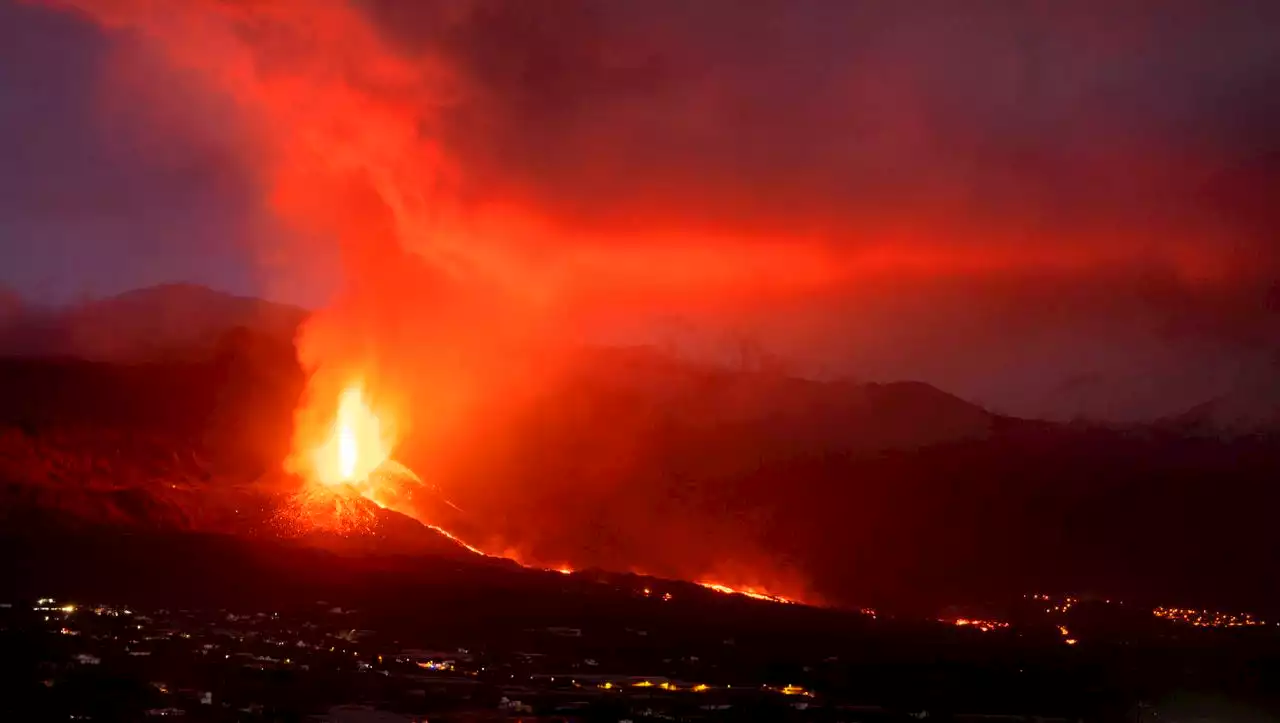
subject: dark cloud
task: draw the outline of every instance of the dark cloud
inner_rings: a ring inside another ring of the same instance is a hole
[[[1278,331],[1274,303],[1280,219],[1271,200],[1280,186],[1276,157],[1280,52],[1270,30],[1280,19],[1273,3],[1052,3],[700,2],[566,2],[544,7],[498,0],[437,6],[382,0],[370,12],[403,48],[444,52],[471,85],[444,122],[476,184],[527,198],[574,228],[612,229],[657,228],[643,242],[662,244],[666,228],[714,230],[728,255],[754,240],[798,232],[839,250],[872,249],[900,260],[831,289],[737,311],[730,322],[761,336],[809,369],[834,369],[875,377],[921,376],[1021,413],[1130,417],[1165,413],[1217,393],[1265,366]],[[1050,389],[1082,374],[1091,379],[1094,401],[1074,404]]]
[[[862,242],[859,214],[946,214],[949,219],[1011,217],[1018,223],[1090,242],[1100,225],[1176,224],[1213,210],[1196,208],[1212,199],[1196,194],[1276,142],[1268,130],[1280,117],[1272,92],[1280,64],[1268,27],[1280,17],[1273,4],[1219,6],[1198,2],[1129,5],[990,2],[972,4],[815,1],[794,3],[558,2],[546,7],[498,0],[438,4],[367,0],[371,14],[401,47],[444,54],[472,84],[447,119],[450,145],[464,154],[477,184],[505,184],[576,220],[610,223],[656,207],[686,224],[782,228],[800,225],[826,229],[837,244]]]

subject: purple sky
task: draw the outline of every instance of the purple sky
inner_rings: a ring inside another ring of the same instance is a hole
[[[158,153],[141,152],[146,133],[120,133],[126,123],[103,116],[98,89],[113,51],[97,28],[74,17],[33,6],[0,1],[0,157],[6,159],[0,171],[0,237],[5,261],[2,281],[25,298],[44,303],[64,303],[88,295],[99,296],[166,281],[190,280],[245,292],[253,288],[244,253],[231,241],[239,232],[237,222],[253,199],[228,166],[229,155],[216,138],[193,135],[191,145],[168,144]]]
[[[439,134],[466,164],[465,190],[480,195],[495,189],[536,206],[570,227],[615,232],[662,211],[669,225],[724,229],[723,254],[733,256],[739,236],[804,227],[841,255],[866,247],[865,218],[921,218],[921,231],[899,247],[1009,267],[996,276],[959,271],[922,280],[888,277],[750,308],[734,322],[811,373],[846,373],[873,379],[916,377],[1012,411],[1063,416],[1082,411],[1118,418],[1147,417],[1220,392],[1267,370],[1276,352],[1280,161],[1280,43],[1280,6],[1273,2],[856,2],[568,0],[539,7],[516,0],[431,3],[408,0],[355,0],[388,44],[406,54],[438,52],[463,72],[471,93],[439,119]],[[272,292],[306,304],[326,297],[328,281],[267,282],[253,250],[283,231],[264,208],[252,144],[231,104],[133,49],[126,34],[105,32],[81,17],[11,0],[0,0],[0,282],[32,301],[55,304],[167,281],[193,281],[240,293]],[[651,319],[616,334],[629,339],[654,335]],[[995,244],[983,236],[995,219],[1014,241]],[[681,324],[706,337],[726,331],[696,319]],[[1067,260],[1070,271],[1045,267],[1044,258]]]

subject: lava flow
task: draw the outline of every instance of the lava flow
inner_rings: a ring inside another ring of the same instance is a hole
[[[487,557],[503,557],[523,566],[571,575],[574,569],[566,564],[549,567],[530,565],[507,554],[492,554],[472,545],[440,526],[421,520],[407,504],[416,489],[427,487],[426,483],[410,469],[392,458],[395,441],[391,429],[370,405],[361,383],[352,383],[341,391],[332,421],[323,432],[323,438],[309,450],[296,455],[288,467],[305,479],[304,487],[294,498],[288,516],[291,527],[309,530],[327,530],[346,534],[371,532],[377,522],[373,511],[362,500],[409,516],[473,553]],[[717,592],[777,603],[793,604],[800,602],[756,587],[737,588],[717,582],[697,581],[699,585]]]
[[[799,602],[794,600],[753,587],[741,588],[736,588],[719,583],[698,580],[697,584],[703,587],[720,593],[741,595],[754,599],[778,603],[793,604]]]
[[[487,557],[505,557],[525,567],[535,567],[508,556],[487,553],[440,526],[421,520],[406,503],[410,501],[415,490],[428,485],[411,470],[391,457],[395,444],[391,430],[369,404],[361,384],[353,383],[342,390],[333,420],[321,442],[292,462],[291,467],[305,479],[304,488],[295,496],[288,516],[292,527],[336,531],[342,533],[368,533],[376,521],[369,507],[358,503],[363,498],[379,508],[392,510],[413,518],[472,553]],[[562,565],[552,568],[538,568],[565,574],[574,572],[569,566]]]

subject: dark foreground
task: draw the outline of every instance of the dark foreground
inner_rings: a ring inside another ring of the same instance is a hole
[[[939,620],[817,609],[724,595],[684,583],[589,572],[570,575],[519,569],[505,563],[437,557],[342,555],[290,544],[196,535],[113,535],[84,532],[53,539],[4,539],[0,650],[7,693],[0,701],[0,720],[127,721],[178,717],[191,721],[622,720],[799,720],[836,721],[1046,719],[1102,721],[1272,720],[1280,709],[1280,627],[1201,628],[1157,618],[1135,603],[1076,600],[1060,613],[1061,601],[1017,600],[991,612],[1011,624],[988,631],[955,624],[956,610]],[[1074,644],[1066,644],[1058,626],[1069,627]]]

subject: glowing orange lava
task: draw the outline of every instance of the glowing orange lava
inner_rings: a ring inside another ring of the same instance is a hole
[[[342,390],[332,422],[325,431],[325,436],[313,449],[300,455],[306,460],[301,470],[306,481],[305,489],[295,497],[291,517],[294,525],[312,529],[330,529],[346,533],[370,531],[375,522],[370,511],[353,502],[352,497],[357,495],[379,507],[396,511],[418,519],[414,512],[400,504],[406,489],[424,486],[422,480],[411,470],[391,457],[396,442],[391,429],[368,402],[362,384],[353,382]],[[438,525],[419,519],[422,524],[474,554],[487,557],[505,557],[527,567],[525,563],[508,555],[491,555]],[[566,564],[548,570],[567,575],[575,571]]]
[[[353,384],[342,391],[330,434],[310,455],[314,480],[325,485],[351,484],[359,487],[366,484],[373,476],[374,472],[390,459],[393,442],[384,432],[382,422],[366,401],[361,384]]]
[[[971,627],[985,633],[994,630],[1008,628],[1010,624],[1008,622],[991,620],[958,618],[951,622],[958,627]]]
[[[759,600],[787,604],[796,604],[798,601],[768,592],[759,588],[752,587],[736,588],[719,583],[707,581],[696,581],[699,586],[725,594],[736,594]]]
[[[395,446],[394,425],[380,416],[371,405],[361,382],[352,382],[340,391],[332,420],[311,435],[319,440],[312,443],[306,436],[294,441],[298,449],[287,467],[304,479],[304,487],[294,498],[289,521],[292,526],[305,530],[318,529],[350,533],[368,533],[376,524],[376,517],[368,506],[360,503],[361,498],[378,507],[405,513],[412,512],[401,502],[412,496],[414,488],[426,486],[413,471],[391,458]],[[424,522],[428,526],[471,552],[485,554],[444,529]]]
[[[306,438],[294,440],[298,448],[288,467],[305,480],[303,490],[295,496],[288,521],[292,527],[305,530],[320,529],[333,530],[344,534],[370,532],[378,522],[370,506],[359,503],[361,498],[379,507],[406,514],[472,553],[487,557],[503,557],[523,566],[568,575],[576,571],[566,564],[550,566],[536,565],[520,559],[511,551],[494,554],[486,552],[436,524],[420,519],[413,509],[401,502],[410,496],[413,488],[426,485],[413,471],[391,457],[396,443],[392,425],[372,407],[361,382],[353,382],[341,390],[332,420],[313,435],[320,440],[309,448]],[[718,582],[698,581],[699,585],[717,592],[777,603],[794,604],[799,601],[753,586],[735,587]],[[671,593],[664,593],[661,599],[670,601]]]

